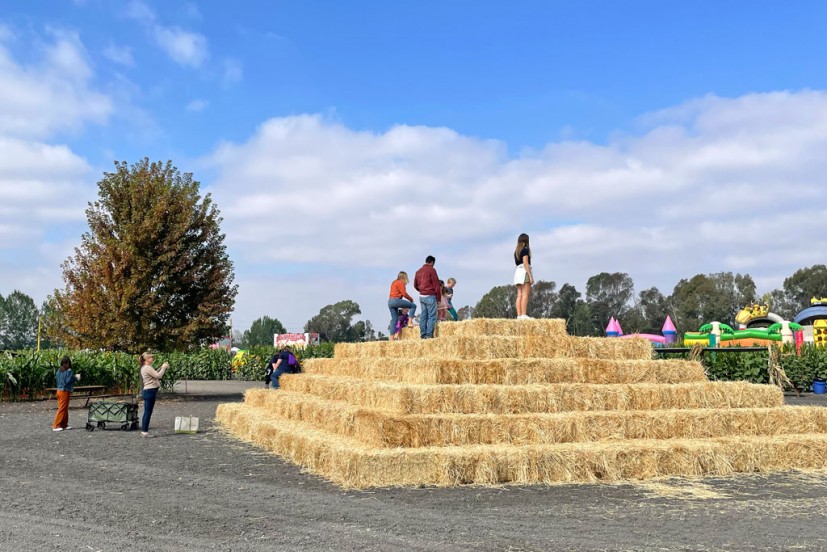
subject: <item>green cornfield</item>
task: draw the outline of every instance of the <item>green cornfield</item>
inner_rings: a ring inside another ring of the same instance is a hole
[[[78,385],[105,385],[108,392],[117,393],[137,392],[139,388],[139,367],[137,357],[126,353],[98,351],[72,351],[60,349],[38,351],[32,350],[8,351],[0,353],[0,400],[28,400],[41,398],[47,395],[46,389],[55,387],[55,374],[63,356],[70,356],[74,373],[83,375]],[[180,380],[222,380],[235,379],[249,381],[263,379],[265,363],[277,350],[271,347],[261,347],[244,352],[233,361],[234,354],[220,349],[205,349],[193,353],[175,352],[157,354],[154,365],[158,369],[164,362],[168,362],[170,366],[161,382],[162,389],[169,390]],[[296,351],[297,358],[332,357],[333,344],[323,344]]]

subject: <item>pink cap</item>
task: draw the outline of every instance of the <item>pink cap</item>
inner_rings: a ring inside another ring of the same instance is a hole
[[[662,333],[671,332],[676,333],[676,329],[669,315],[668,314],[665,322],[662,328]]]

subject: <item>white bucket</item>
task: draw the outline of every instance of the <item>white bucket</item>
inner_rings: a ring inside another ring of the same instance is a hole
[[[175,417],[175,425],[174,429],[175,433],[194,434],[198,432],[199,422],[199,418],[190,416],[182,417],[184,416]]]

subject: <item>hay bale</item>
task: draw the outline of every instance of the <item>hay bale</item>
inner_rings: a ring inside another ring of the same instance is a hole
[[[650,343],[642,339],[579,338],[566,335],[562,321],[477,320],[441,325],[437,339],[335,345],[335,358],[306,360],[304,374],[283,376],[281,391],[249,390],[243,404],[219,405],[215,419],[235,435],[281,455],[345,487],[436,485],[607,481],[817,467],[827,466],[827,408],[782,408],[783,394],[779,388],[738,382],[708,382],[697,361],[653,361]]]
[[[403,414],[456,413],[504,414],[602,410],[640,410],[706,408],[737,408],[782,406],[784,393],[776,387],[738,382],[715,382],[676,384],[610,384],[604,385],[582,384],[514,385],[431,385],[390,383],[306,374],[282,376],[282,388],[289,391],[314,395],[329,400],[341,400],[367,408]]]
[[[341,401],[333,401],[287,392],[275,393],[257,389],[246,401],[249,406],[259,409],[259,418],[284,419],[304,422],[331,432],[356,439],[366,446],[383,447],[463,446],[481,444],[500,444],[523,445],[594,441],[650,439],[696,439],[742,435],[778,435],[800,433],[827,433],[827,409],[816,407],[793,407],[648,411],[642,410],[501,415],[461,414],[401,415],[358,407]]]
[[[600,384],[615,383],[683,383],[707,381],[703,367],[699,362],[680,360],[616,360],[565,358],[543,359],[493,359],[474,361],[469,360],[426,358],[400,359],[370,358],[335,358],[331,359],[309,359],[303,362],[303,369],[306,374],[326,375],[371,380],[427,384],[501,384],[590,383]]]
[[[526,320],[479,318],[439,325],[439,337],[452,337],[513,336],[539,336],[543,337],[567,335],[565,320],[559,319],[532,319]]]
[[[256,409],[243,404],[223,404],[217,409],[216,420],[237,437],[287,458],[313,472],[346,488],[425,485],[452,486],[463,484],[492,485],[502,483],[532,484],[545,483],[640,480],[669,476],[728,475],[738,472],[762,472],[793,469],[818,469],[827,467],[827,434],[745,437],[741,436],[698,440],[624,440],[594,443],[572,443],[522,446],[504,445],[378,449],[364,446],[354,439],[338,436],[303,423],[284,420],[274,421],[256,417]]]
[[[489,336],[475,337],[463,336],[443,337],[432,339],[385,342],[348,343],[336,344],[334,348],[334,358],[392,358],[396,359],[429,358],[474,360],[532,358],[574,358],[648,360],[652,358],[651,344],[643,338],[620,339],[571,337],[564,335],[553,335],[545,336],[528,335],[516,337]]]
[[[399,340],[420,340],[420,329],[418,325],[413,326],[409,326],[402,329],[399,334]]]

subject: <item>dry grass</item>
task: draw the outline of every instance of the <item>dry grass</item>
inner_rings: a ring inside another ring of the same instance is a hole
[[[660,498],[672,498],[682,500],[702,500],[725,499],[729,497],[710,486],[699,481],[695,481],[683,479],[679,481],[671,480],[667,482],[649,482],[636,484],[648,494]]]
[[[404,384],[358,380],[328,376],[302,374],[282,376],[282,388],[288,391],[314,395],[324,399],[346,401],[362,407],[402,414],[457,413],[502,414],[605,410],[643,410],[705,408],[737,408],[782,406],[784,393],[776,387],[738,382],[713,382],[678,384],[561,384],[505,386],[499,385],[430,385]]]
[[[498,445],[381,449],[366,447],[354,439],[338,436],[301,422],[263,419],[257,415],[257,409],[243,404],[223,404],[218,407],[216,419],[236,436],[287,458],[315,473],[347,488],[426,485],[451,486],[462,484],[490,485],[508,482],[522,484],[635,480],[671,476],[727,475],[740,472],[763,472],[796,468],[810,469],[827,467],[827,435],[821,434],[766,437],[733,437],[698,440],[648,440],[518,446]]]
[[[572,412],[553,414],[482,415],[477,414],[396,415],[355,406],[339,401],[331,401],[288,392],[273,393],[266,390],[254,390],[247,393],[246,404],[259,410],[258,417],[301,421],[337,434],[353,438],[371,447],[462,446],[480,444],[504,444],[521,445],[614,440],[651,439],[696,439],[742,435],[774,435],[798,433],[827,433],[827,409],[818,407],[796,407],[643,411]]]
[[[565,335],[545,336],[528,335],[517,337],[473,337],[465,336],[447,337],[425,340],[406,340],[390,342],[342,343],[335,345],[335,358],[390,358],[403,359],[426,358],[476,360],[528,358],[580,358],[630,360],[648,360],[652,358],[651,344],[643,338],[620,339],[569,337]]]
[[[545,359],[500,359],[473,361],[454,359],[415,358],[411,359],[358,358],[330,359],[309,359],[303,362],[303,369],[307,374],[328,375],[361,379],[427,384],[534,384],[557,383],[682,383],[708,381],[701,363],[681,360],[612,360],[567,358]]]

